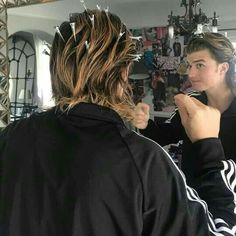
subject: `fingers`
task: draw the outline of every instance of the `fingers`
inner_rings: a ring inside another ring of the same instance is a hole
[[[144,103],[138,103],[136,107],[136,108],[141,110],[142,111],[146,114],[149,113],[150,109],[150,106],[148,104]]]
[[[140,129],[145,129],[147,127],[149,118],[149,112],[150,108],[148,104],[144,103],[138,103],[135,108],[134,111],[134,120],[133,118],[132,124],[136,127]]]
[[[176,104],[179,110],[179,113],[181,117],[182,123],[186,123],[185,122],[188,116],[192,116],[200,109],[208,109],[208,106],[207,106],[195,98],[187,95],[181,94],[179,94],[174,97],[175,101]]]
[[[182,94],[180,95],[175,96],[175,102],[179,109],[179,113],[181,118],[181,121],[183,125],[188,136],[192,142],[194,142],[200,139],[212,137],[218,137],[220,120],[220,112],[216,109],[212,107],[205,105],[198,100],[194,98]],[[210,122],[206,122],[206,117],[207,119]]]
[[[192,113],[200,106],[202,106],[204,107],[205,105],[201,103],[201,102],[194,98],[190,97],[187,95],[181,94],[179,94],[174,97],[175,101],[176,104],[178,108],[180,107],[182,109],[186,110],[186,112],[191,114]]]

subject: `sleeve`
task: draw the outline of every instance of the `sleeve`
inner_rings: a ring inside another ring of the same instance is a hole
[[[159,151],[158,158],[154,158],[154,153],[152,158],[145,165],[142,171],[144,191],[144,211],[143,215],[144,223],[144,235],[167,236],[231,236],[235,235],[236,229],[235,200],[235,164],[231,161],[226,161],[219,139],[207,139],[195,143],[196,151],[199,157],[199,175],[200,183],[198,187],[198,192],[186,185],[185,177],[168,155],[163,151]]]
[[[158,123],[150,119],[149,118],[148,125],[145,129],[139,130],[141,134],[157,142],[162,146],[167,145],[173,143],[177,143],[178,141],[183,139],[183,130],[180,117],[177,108],[173,113],[166,121],[162,123]]]
[[[236,163],[232,160],[226,160],[225,158],[224,151],[220,139],[214,138],[209,138],[207,139],[201,140],[193,144],[194,150],[197,154],[197,167],[198,181],[197,190],[199,195],[203,200],[207,202],[209,211],[213,216],[213,220],[216,230],[223,235],[226,231],[232,232],[232,236],[236,234]]]

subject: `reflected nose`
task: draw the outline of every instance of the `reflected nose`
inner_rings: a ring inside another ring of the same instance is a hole
[[[197,72],[195,68],[193,67],[189,67],[188,70],[188,75],[189,79],[194,78],[196,76],[196,72]]]

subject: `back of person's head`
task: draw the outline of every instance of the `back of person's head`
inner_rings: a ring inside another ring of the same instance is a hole
[[[68,109],[81,102],[93,103],[104,106],[110,107],[120,114],[122,118],[129,120],[132,119],[132,110],[134,106],[131,88],[128,82],[128,69],[137,56],[135,47],[135,43],[126,27],[121,21],[119,17],[104,10],[87,10],[82,13],[77,13],[71,14],[69,21],[63,22],[60,26],[58,31],[55,35],[51,50],[50,67],[53,94],[57,105],[63,110]],[[73,32],[71,24],[74,24],[75,34]]]
[[[236,87],[236,80],[235,69],[236,57],[235,50],[232,43],[231,42],[228,38],[221,34],[217,33],[212,33],[208,32],[192,37],[189,41],[186,48],[186,53],[189,54],[203,50],[208,50],[211,56],[216,62],[221,63],[227,62],[229,64],[229,68],[226,74],[226,79],[228,86],[232,89]]]

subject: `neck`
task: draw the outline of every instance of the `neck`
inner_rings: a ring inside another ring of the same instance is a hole
[[[231,103],[234,98],[234,94],[232,92],[229,88],[225,89],[222,89],[217,92],[215,91],[206,91],[207,96],[208,100],[208,105],[218,109],[222,114],[225,110],[227,110]]]

